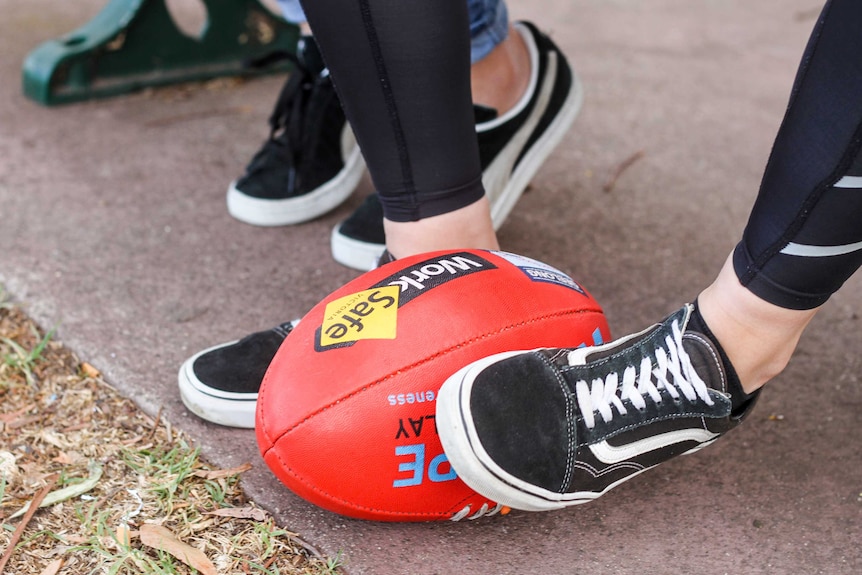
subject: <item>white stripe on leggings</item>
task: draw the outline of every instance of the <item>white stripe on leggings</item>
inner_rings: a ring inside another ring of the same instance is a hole
[[[837,246],[818,246],[799,244],[791,242],[781,250],[781,254],[804,257],[824,257],[842,255],[862,250],[862,242]]]

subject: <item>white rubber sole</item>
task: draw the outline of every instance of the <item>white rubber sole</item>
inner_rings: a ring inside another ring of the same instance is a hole
[[[365,163],[351,130],[346,125],[344,137],[345,165],[335,177],[313,191],[297,197],[277,200],[262,199],[246,195],[235,187],[236,182],[232,182],[227,193],[227,202],[228,212],[236,219],[249,224],[266,227],[292,225],[309,221],[325,214],[342,204],[355,190],[365,170]]]
[[[332,255],[335,261],[347,267],[365,272],[376,268],[380,257],[385,249],[384,245],[355,240],[338,233],[341,223],[333,228],[330,239]]]
[[[491,205],[491,215],[494,229],[498,230],[503,224],[535,175],[568,131],[581,109],[584,97],[583,85],[574,70],[570,70],[572,77],[571,89],[557,115],[543,133],[518,162],[524,147],[544,115],[553,94],[558,68],[561,64],[557,52],[549,52],[545,77],[539,85],[539,53],[535,40],[525,25],[515,24],[530,52],[532,75],[524,100],[501,117],[476,127],[478,131],[506,122],[510,116],[517,115],[538,90],[538,96],[532,114],[513,137],[509,145],[483,172],[483,183]]]
[[[230,342],[208,348],[199,352],[185,361],[178,372],[178,384],[182,401],[189,410],[202,419],[224,426],[251,429],[255,427],[256,402],[258,394],[225,392],[205,386],[194,374],[193,365],[198,357],[215,349],[236,343]]]
[[[503,152],[483,171],[483,184],[490,200],[492,222],[495,230],[499,230],[533,178],[549,156],[559,144],[577,117],[582,107],[584,96],[583,84],[572,69],[572,88],[557,116],[513,170],[514,165],[521,153],[523,146],[515,146],[510,153]],[[339,223],[333,230],[331,236],[331,250],[334,259],[344,266],[364,272],[375,268],[385,246],[351,239],[338,233]],[[542,116],[553,91],[553,80],[556,74],[556,53],[552,53],[554,62],[550,64],[547,76],[550,80],[537,89],[543,90],[536,105],[536,114],[527,121],[513,138],[526,143]],[[534,42],[530,36],[529,43],[534,54],[533,70],[538,70],[538,57]]]
[[[436,422],[440,440],[447,458],[460,479],[471,488],[485,497],[514,509],[535,512],[555,510],[590,502],[620,484],[636,476],[638,472],[610,485],[601,492],[580,492],[560,494],[539,488],[506,472],[495,463],[483,448],[469,413],[472,384],[478,374],[490,365],[507,358],[525,353],[524,351],[515,351],[490,356],[466,366],[446,380],[438,393],[436,411]]]

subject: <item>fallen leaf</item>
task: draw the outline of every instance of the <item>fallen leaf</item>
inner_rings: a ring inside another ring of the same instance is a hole
[[[0,451],[0,477],[8,484],[15,483],[20,476],[21,472],[16,463],[16,459],[15,455],[7,451]]]
[[[208,471],[204,470],[195,471],[192,475],[198,477],[209,480],[225,478],[240,474],[253,468],[253,467],[249,462],[242,465],[231,469],[211,470]]]
[[[45,417],[44,413],[32,416],[19,418],[13,421],[7,422],[5,424],[5,429],[17,429],[28,426],[30,424],[39,422]]]
[[[97,378],[101,376],[100,371],[90,364],[86,362],[81,362],[81,370],[85,376],[92,378]]]
[[[63,433],[68,433],[85,429],[91,426],[89,421],[83,421],[63,428]]]
[[[36,404],[30,404],[12,412],[4,413],[0,414],[0,421],[5,423],[9,423],[17,420],[20,416],[36,407]]]
[[[117,528],[115,533],[116,539],[119,545],[127,547],[130,545],[130,530],[128,525],[122,522]]]
[[[222,508],[206,513],[208,515],[212,515],[242,519],[252,519],[256,521],[264,521],[268,516],[267,512],[261,509],[252,507],[245,507],[243,508]]]
[[[70,442],[63,436],[63,435],[50,428],[44,428],[38,432],[37,438],[45,443],[61,449],[66,449],[75,444]]]
[[[61,558],[53,561],[46,566],[39,575],[56,575],[63,566],[64,560]]]
[[[101,478],[102,474],[102,468],[97,462],[90,462],[88,469],[89,475],[87,479],[79,483],[51,492],[41,500],[38,507],[45,507],[71,498],[86,493],[95,487]],[[32,501],[8,518],[13,519],[25,514],[30,508]]]
[[[61,451],[56,457],[52,458],[52,461],[65,465],[70,465],[72,464],[81,457],[78,453],[73,451],[69,452]]]
[[[214,565],[202,551],[178,540],[170,530],[162,526],[151,524],[143,524],[140,528],[140,540],[145,545],[168,553],[185,564],[197,570],[204,575],[218,575]]]

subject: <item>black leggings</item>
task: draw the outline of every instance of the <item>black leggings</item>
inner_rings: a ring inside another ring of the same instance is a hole
[[[465,0],[304,0],[302,4],[367,163],[388,220],[401,222],[412,221],[450,212],[475,202],[484,196],[472,104],[470,77],[470,27],[467,6]]]
[[[449,212],[477,201],[483,193],[470,96],[469,23],[464,0],[305,0],[303,4],[379,192],[386,217],[393,221],[410,221]],[[742,238],[732,257],[739,280],[759,297],[785,308],[808,309],[824,303],[862,263],[862,157],[862,0],[831,0],[824,8],[802,60],[785,117],[775,141],[758,196]]]
[[[834,0],[827,3],[815,28],[802,59],[785,117],[776,138],[759,193],[741,242],[734,251],[734,267],[741,282],[761,298],[785,308],[811,309],[824,303],[862,265],[862,171],[862,4],[859,0]]]

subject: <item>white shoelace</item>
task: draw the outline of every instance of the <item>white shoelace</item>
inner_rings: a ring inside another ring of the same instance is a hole
[[[656,404],[662,401],[660,390],[665,389],[675,401],[682,394],[690,401],[696,401],[698,397],[710,406],[715,402],[710,398],[707,386],[696,372],[682,344],[682,333],[677,321],[672,324],[673,334],[666,337],[667,351],[661,347],[656,350],[656,366],[653,370],[650,357],[642,358],[639,368],[631,365],[624,370],[621,384],[618,372],[612,372],[603,379],[595,379],[590,383],[584,380],[576,381],[576,395],[580,410],[587,428],[592,429],[596,424],[595,414],[599,413],[606,424],[614,418],[614,407],[620,415],[627,415],[627,410],[623,402],[627,399],[637,409],[645,409],[647,397]],[[672,384],[668,377],[668,371],[674,380]]]
[[[470,505],[465,506],[462,510],[455,514],[451,519],[451,521],[460,521],[463,519],[474,520],[484,516],[491,516],[500,512],[505,507],[501,504],[497,504],[493,507],[490,507],[488,503],[484,503],[481,508],[471,515],[472,510]]]

